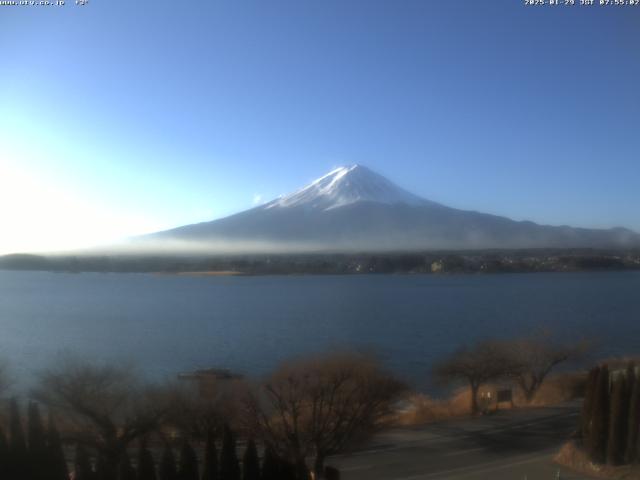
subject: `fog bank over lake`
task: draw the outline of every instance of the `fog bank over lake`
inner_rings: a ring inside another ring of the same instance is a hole
[[[8,361],[15,377],[25,380],[63,354],[73,354],[106,361],[131,361],[147,377],[158,380],[196,367],[223,367],[251,375],[263,375],[284,359],[298,355],[335,348],[353,348],[376,351],[386,365],[421,388],[428,388],[428,374],[432,363],[461,345],[480,338],[525,335],[547,326],[560,337],[584,337],[598,340],[600,356],[640,352],[640,272],[617,272],[560,274],[459,275],[262,276],[254,277],[201,277],[143,274],[56,273],[0,271],[0,357]]]

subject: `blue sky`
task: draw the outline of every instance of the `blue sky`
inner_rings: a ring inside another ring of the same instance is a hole
[[[640,230],[640,81],[640,7],[532,7],[515,0],[445,2],[424,0],[382,1],[203,1],[91,0],[81,7],[68,0],[66,6],[0,6],[0,40],[4,46],[0,66],[0,213],[5,229],[0,252],[73,247],[214,218],[251,207],[256,197],[266,200],[295,189],[339,165],[362,163],[419,195],[450,205],[545,223],[595,227],[625,226]]]

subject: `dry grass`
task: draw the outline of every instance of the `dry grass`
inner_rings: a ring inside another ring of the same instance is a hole
[[[395,421],[396,425],[406,426],[419,425],[452,418],[465,416],[469,414],[470,396],[468,389],[462,389],[455,392],[449,399],[435,399],[423,394],[413,394],[408,399],[408,406],[397,414]]]
[[[405,426],[419,425],[459,417],[469,416],[470,412],[470,393],[468,388],[461,388],[445,399],[436,399],[423,394],[414,394],[407,398],[406,406],[397,413],[393,421],[396,425]],[[581,397],[584,393],[584,388],[586,380],[586,372],[578,373],[564,373],[550,376],[537,393],[532,402],[528,404],[518,388],[513,388],[513,406],[509,403],[503,403],[496,405],[494,401],[487,406],[489,410],[548,406],[561,403]],[[494,392],[498,389],[510,387],[504,384],[495,384],[482,387],[481,392]]]
[[[531,406],[547,406],[561,403],[583,397],[586,385],[587,376],[587,372],[578,372],[576,373],[562,373],[553,375],[548,378],[536,394],[530,405]],[[519,391],[515,398],[516,404],[523,405],[526,403]]]
[[[614,466],[594,464],[582,449],[573,442],[567,442],[561,449],[558,454],[554,457],[554,461],[559,464],[580,473],[597,478],[608,479],[640,480],[640,466],[634,465]]]

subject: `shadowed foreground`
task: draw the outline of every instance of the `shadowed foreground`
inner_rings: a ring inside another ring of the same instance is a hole
[[[546,479],[555,479],[559,469],[562,479],[582,479],[586,478],[554,464],[551,459],[560,446],[575,431],[578,420],[579,403],[572,402],[561,406],[501,412],[481,418],[456,420],[414,428],[392,430],[379,435],[366,450],[362,450],[350,456],[339,456],[329,459],[327,463],[338,466],[345,480],[361,480],[480,479],[525,479],[529,480]]]

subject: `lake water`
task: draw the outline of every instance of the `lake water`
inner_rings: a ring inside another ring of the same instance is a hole
[[[74,274],[0,271],[0,357],[8,361],[15,377],[25,380],[63,355],[74,354],[101,360],[134,362],[143,375],[158,379],[198,367],[219,366],[254,375],[263,375],[287,357],[334,348],[356,348],[376,351],[387,366],[422,388],[427,387],[431,364],[461,345],[484,337],[506,337],[525,334],[547,326],[560,336],[580,335],[597,340],[600,355],[640,352],[640,272],[441,276],[409,275],[208,277],[167,276],[147,274]]]

